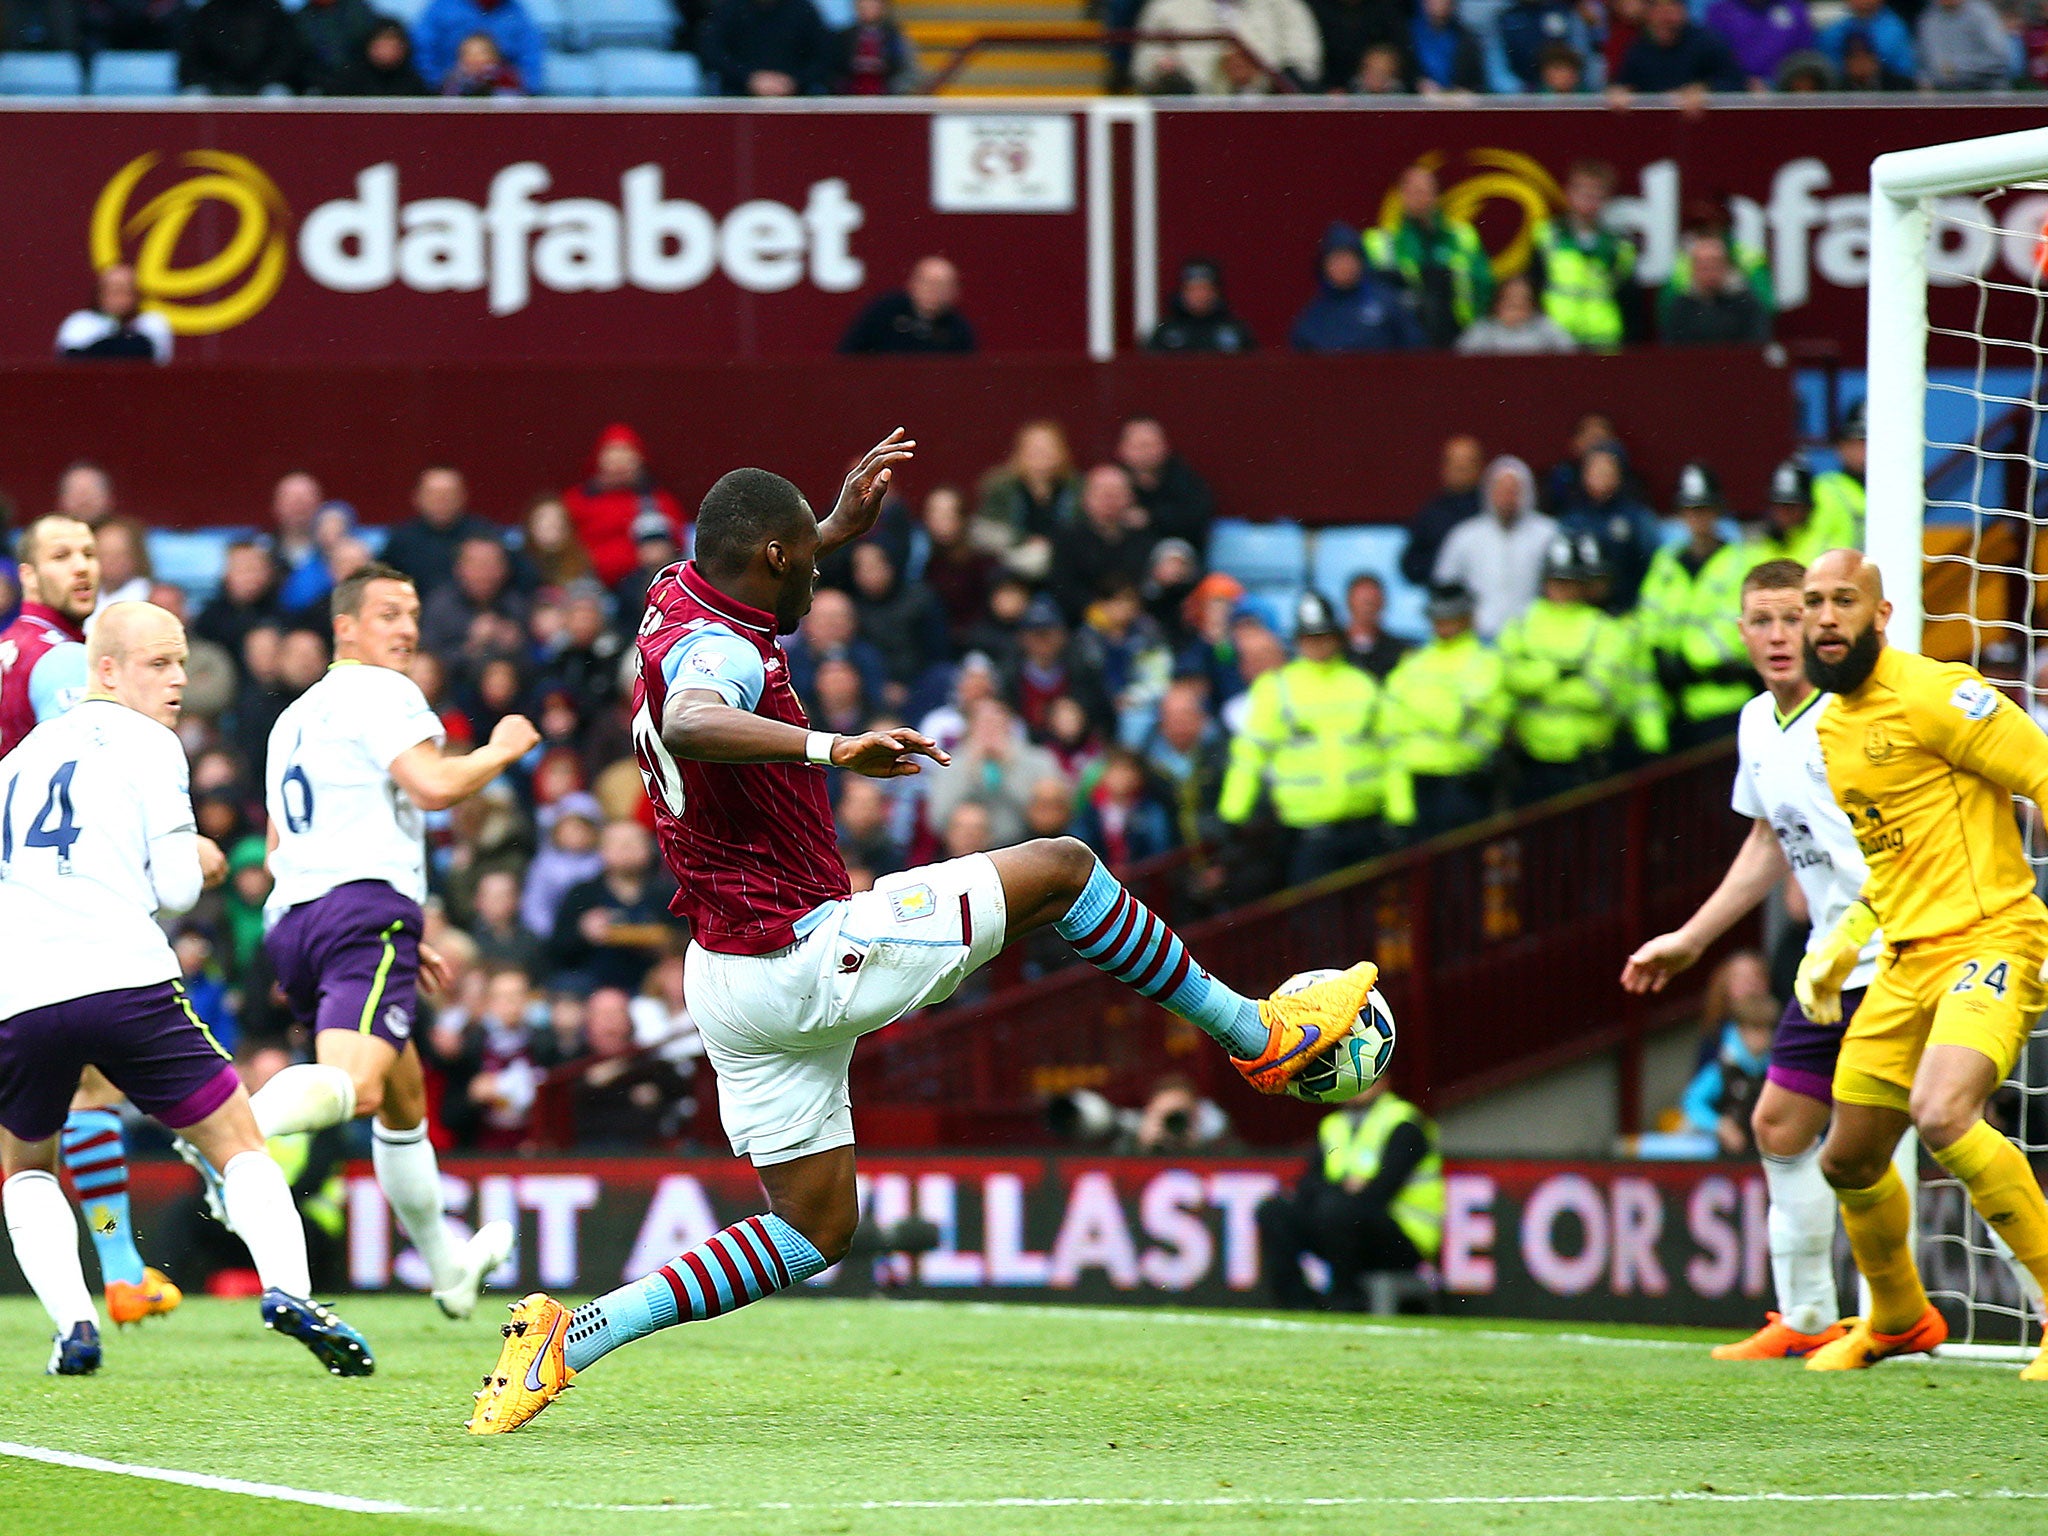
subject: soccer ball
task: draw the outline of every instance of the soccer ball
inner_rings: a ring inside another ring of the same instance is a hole
[[[1363,1094],[1383,1075],[1391,1061],[1395,1044],[1395,1024],[1388,1004],[1376,988],[1371,991],[1345,1040],[1288,1085],[1287,1092],[1298,1099],[1321,1104],[1343,1104]],[[1295,974],[1278,989],[1276,995],[1291,995],[1342,973],[1335,969],[1321,969]]]

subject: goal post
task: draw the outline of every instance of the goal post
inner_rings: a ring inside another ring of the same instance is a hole
[[[1927,626],[1925,562],[1966,566],[1964,611],[1933,616],[1966,624],[1970,658],[1984,668],[1989,639],[2016,651],[2031,701],[2034,664],[2048,653],[2048,636],[2032,628],[2040,570],[2035,546],[2048,553],[2037,495],[2048,481],[2039,414],[2048,403],[2048,298],[2041,260],[2043,228],[2009,229],[1991,205],[2006,192],[2048,192],[2048,127],[1887,153],[1871,167],[1867,366],[1866,550],[1879,565],[1893,609],[1890,642],[1920,651]],[[1931,1294],[1955,1304],[1967,1319],[1951,1353],[2005,1355],[2040,1343],[2040,1299],[2001,1242],[1976,1217],[1959,1185],[1937,1177],[1916,1190],[1918,1245]],[[1974,285],[1978,304],[1968,328],[1940,328],[1973,356],[1969,379],[1929,380],[1929,282]],[[2048,1069],[2039,1028],[2016,1070],[2013,1137],[2033,1157],[2048,1150]],[[1957,550],[1927,554],[1929,447],[1943,450],[1962,471],[1967,488],[1937,502],[1943,516],[1964,527]],[[1944,232],[1985,245],[1987,258],[1976,270],[1936,270],[1933,254]],[[1929,442],[1929,405],[1934,396],[1961,397],[1948,415],[1972,423]],[[2009,608],[1979,606],[1980,590],[1998,584],[2019,595]],[[2008,241],[2031,236],[2030,259],[1997,268]],[[2029,857],[2040,870],[2045,854],[2038,831],[2030,835]],[[1916,1153],[1906,1151],[1904,1171],[1912,1173]],[[2003,542],[1985,535],[2004,524]]]

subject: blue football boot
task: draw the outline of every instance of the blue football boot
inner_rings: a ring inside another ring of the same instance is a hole
[[[273,1286],[261,1297],[261,1311],[265,1327],[302,1341],[331,1374],[339,1376],[368,1376],[374,1373],[374,1359],[365,1339],[327,1307],[315,1301],[293,1297]]]

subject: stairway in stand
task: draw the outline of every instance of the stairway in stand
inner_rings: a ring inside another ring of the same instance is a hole
[[[1076,28],[1100,29],[1086,14],[1083,0],[897,0],[896,14],[917,53],[919,66],[928,78],[946,65],[961,45],[986,32],[1071,34]],[[1101,48],[1073,46],[1033,46],[1026,41],[981,48],[942,92],[948,96],[1092,96],[1101,94],[1106,62]]]

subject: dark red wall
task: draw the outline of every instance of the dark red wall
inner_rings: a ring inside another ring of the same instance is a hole
[[[852,455],[900,423],[921,439],[920,461],[901,483],[914,496],[946,479],[969,484],[1006,455],[1016,425],[1038,415],[1062,421],[1083,464],[1106,452],[1123,415],[1156,412],[1183,451],[1212,482],[1225,515],[1327,522],[1403,522],[1434,489],[1439,442],[1452,430],[1478,431],[1490,451],[1518,452],[1540,467],[1559,458],[1576,417],[1590,408],[1611,412],[1660,500],[1689,456],[1715,462],[1738,506],[1753,505],[1792,438],[1790,375],[1755,351],[1707,351],[1499,360],[1430,355],[1119,360],[868,360],[619,367],[52,366],[0,372],[0,485],[26,515],[41,510],[64,463],[89,456],[111,469],[126,509],[166,524],[253,523],[267,518],[269,488],[283,472],[305,467],[374,522],[402,516],[418,469],[444,459],[466,470],[477,510],[510,521],[533,492],[576,480],[600,427],[624,419],[645,433],[658,474],[691,506],[719,473],[744,462],[776,468],[828,501]]]

